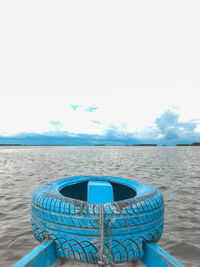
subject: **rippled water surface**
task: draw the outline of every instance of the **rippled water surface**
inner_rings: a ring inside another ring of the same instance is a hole
[[[32,249],[38,244],[32,235],[30,223],[30,210],[31,198],[34,190],[42,184],[50,181],[69,176],[80,175],[106,175],[124,177],[150,184],[159,189],[163,194],[165,201],[165,228],[164,233],[159,243],[163,248],[182,262],[185,266],[192,267],[200,266],[200,147],[0,147],[0,262],[0,266],[4,267],[10,266]]]

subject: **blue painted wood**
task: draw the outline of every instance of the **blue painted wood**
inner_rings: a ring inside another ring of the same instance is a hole
[[[56,261],[58,257],[56,253],[55,247],[55,243],[52,241],[46,241],[29,253],[14,265],[12,266],[15,267],[36,267],[40,266],[45,267],[49,267],[53,266]],[[145,243],[144,246],[144,256],[142,260],[143,264],[147,267],[185,267],[173,257],[165,251],[160,247],[154,243],[149,244]],[[70,262],[69,265],[70,267]]]
[[[146,266],[147,267],[185,267],[173,257],[155,243],[145,243],[143,248],[144,250],[144,256],[142,260],[142,261]]]
[[[38,267],[40,266],[45,267],[49,267],[53,266],[57,259],[58,258],[56,250],[55,242],[51,240],[52,241],[45,241],[35,248],[29,253],[21,259],[15,264],[14,263],[13,267]]]
[[[103,204],[111,202],[115,201],[114,200],[113,193],[113,189],[111,184],[109,182],[105,181],[89,181],[88,184],[88,202],[94,203],[97,204]]]

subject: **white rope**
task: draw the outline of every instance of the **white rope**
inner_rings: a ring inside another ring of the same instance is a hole
[[[115,266],[114,263],[109,260],[109,256],[111,252],[112,244],[112,242],[110,234],[110,229],[112,222],[112,220],[110,220],[107,230],[109,238],[109,247],[108,252],[106,255],[104,244],[104,228],[105,224],[104,217],[104,208],[103,204],[99,204],[99,219],[100,237],[100,244],[99,259],[98,263],[100,267],[110,266],[113,267]]]

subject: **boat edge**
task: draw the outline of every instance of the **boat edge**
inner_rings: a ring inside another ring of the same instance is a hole
[[[36,266],[50,267],[54,265],[58,258],[58,256],[56,250],[56,245],[54,241],[50,240],[51,241],[45,241],[35,248],[16,263],[11,267],[38,267]],[[182,264],[172,256],[156,244],[154,243],[144,243],[143,246],[144,252],[144,256],[141,260],[143,264],[147,267],[184,267],[184,265]]]
[[[11,267],[34,267],[38,266],[49,267],[53,266],[56,261],[57,261],[58,257],[56,250],[56,245],[54,241],[52,240],[48,241],[46,241],[42,242],[39,246],[36,247],[30,252],[22,258],[16,263]]]
[[[182,264],[172,256],[163,249],[156,244],[154,243],[144,243],[143,246],[144,253],[144,257],[142,259],[143,264],[147,267],[161,267],[159,266],[166,267],[184,267],[184,265]]]

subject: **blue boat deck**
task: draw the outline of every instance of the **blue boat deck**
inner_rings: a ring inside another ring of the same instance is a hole
[[[37,266],[46,267],[56,267],[61,266],[65,267],[72,266],[78,266],[87,267],[98,266],[93,264],[87,264],[79,262],[71,261],[71,260],[64,263],[58,258],[54,241],[46,241],[42,243],[34,249],[28,254],[12,266],[15,267],[39,267]],[[130,263],[118,264],[115,266],[124,267],[145,267],[143,266],[150,267],[185,267],[183,265],[156,244],[152,243],[153,244],[144,244],[144,257],[142,258],[142,262],[134,263]]]

